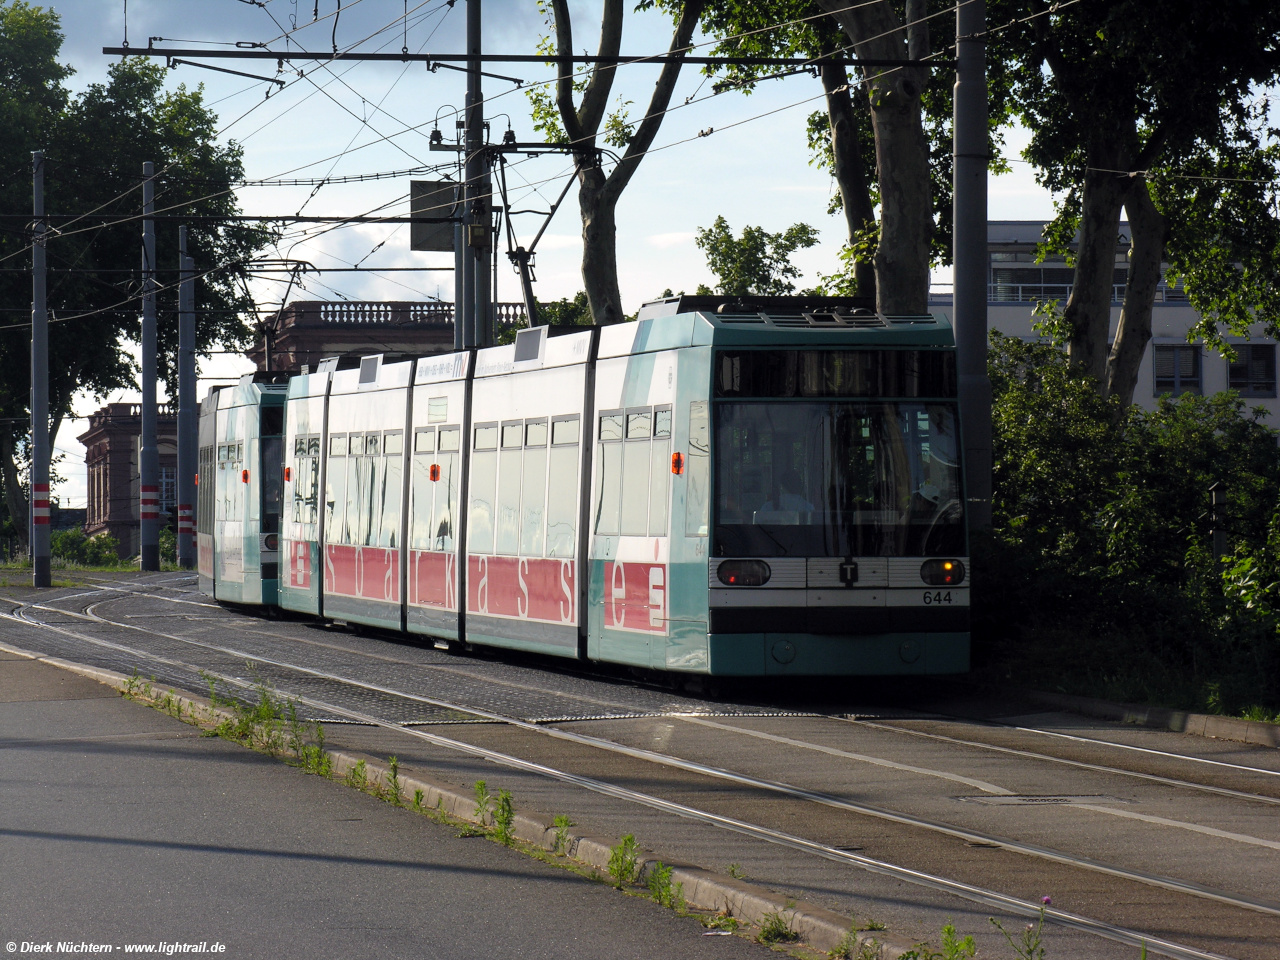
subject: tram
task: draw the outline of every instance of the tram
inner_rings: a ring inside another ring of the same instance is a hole
[[[735,676],[940,674],[964,672],[969,664],[968,559],[954,338],[944,316],[887,317],[837,298],[717,298],[680,296],[645,304],[634,322],[596,328],[535,326],[518,331],[513,344],[415,359],[370,356],[327,360],[301,375],[257,374],[208,395],[201,410],[198,526],[200,588],[221,601],[258,604],[465,645],[506,648],[661,671]]]

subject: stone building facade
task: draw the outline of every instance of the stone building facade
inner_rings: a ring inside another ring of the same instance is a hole
[[[86,448],[87,482],[88,491],[85,533],[90,537],[104,532],[118,539],[122,558],[136,556],[139,551],[139,456],[141,441],[141,403],[112,403],[90,415],[88,429],[77,438]],[[157,432],[160,472],[160,507],[162,524],[169,523],[176,509],[177,427],[177,405],[161,404],[158,409]]]
[[[263,335],[245,355],[261,370],[292,371],[307,367],[313,371],[320,360],[331,357],[379,354],[418,356],[452,351],[454,341],[453,304],[439,301],[294,301],[263,324]],[[524,323],[524,307],[517,303],[495,303],[495,317],[499,329]]]

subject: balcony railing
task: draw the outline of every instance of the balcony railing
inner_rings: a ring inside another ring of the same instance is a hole
[[[1021,284],[1000,283],[988,285],[989,302],[1028,302],[1046,300],[1067,300],[1074,286],[1067,284]],[[1188,298],[1184,290],[1180,288],[1171,288],[1162,282],[1157,288],[1155,298],[1156,302],[1186,302]],[[1112,302],[1117,303],[1124,301],[1125,284],[1117,284],[1112,287]]]
[[[315,323],[353,325],[452,325],[454,318],[454,305],[448,302],[430,301],[295,301],[289,305],[284,314],[284,326],[293,323]],[[526,323],[523,303],[494,303],[495,319],[500,328]]]

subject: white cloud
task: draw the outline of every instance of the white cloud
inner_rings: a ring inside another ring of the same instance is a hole
[[[647,239],[649,245],[662,249],[687,245],[695,239],[697,233],[685,231],[678,231],[650,235]]]

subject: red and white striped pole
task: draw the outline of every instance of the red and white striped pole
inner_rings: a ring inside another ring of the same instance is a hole
[[[159,521],[159,489],[157,485],[140,485],[140,520],[144,523],[148,521]]]
[[[187,561],[193,553],[191,546],[194,540],[195,534],[194,513],[192,505],[179,503],[177,507],[177,529],[178,545],[180,553],[180,561]]]
[[[43,525],[47,527],[50,523],[50,483],[34,483],[31,503],[32,523],[37,526]]]

